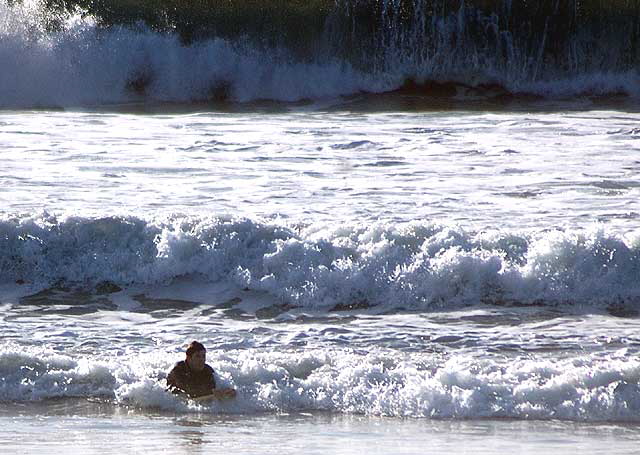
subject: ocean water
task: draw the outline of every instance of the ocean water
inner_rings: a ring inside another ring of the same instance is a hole
[[[487,60],[497,49],[444,41],[465,24],[501,25],[499,13],[487,22],[467,7],[433,20],[430,32],[403,34],[401,2],[384,2],[390,32],[372,51],[372,67],[322,49],[313,60],[255,44],[250,37],[211,36],[187,43],[179,34],[138,25],[105,24],[95,15],[75,9],[50,26],[48,10],[35,1],[0,6],[0,363],[0,453],[108,453],[166,451],[185,453],[226,449],[238,453],[575,453],[636,453],[640,435],[640,119],[635,63],[623,51],[585,61],[585,31],[569,38],[573,69],[552,69],[552,51],[524,48],[516,29],[500,31],[509,58]],[[219,384],[239,390],[236,400],[203,405],[182,400],[166,392],[165,375],[194,338],[205,344]],[[412,43],[436,36],[442,46],[411,54]],[[415,24],[428,2],[414,0]]]

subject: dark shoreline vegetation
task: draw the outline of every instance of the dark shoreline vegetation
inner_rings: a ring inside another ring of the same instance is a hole
[[[562,79],[593,73],[618,73],[637,71],[640,61],[640,0],[260,0],[43,0],[50,12],[48,23],[52,29],[67,12],[79,10],[96,18],[100,27],[122,26],[136,28],[146,27],[158,33],[176,33],[185,46],[208,39],[220,38],[258,48],[277,49],[282,58],[298,62],[323,62],[332,59],[342,60],[367,73],[388,73],[404,67],[407,84],[412,87],[426,82],[501,85],[506,81],[531,82]],[[143,93],[147,81],[144,75],[133,80],[129,89]],[[224,98],[228,90],[223,84],[213,91],[213,98]],[[424,68],[434,68],[425,79]],[[16,4],[22,0],[8,0]]]

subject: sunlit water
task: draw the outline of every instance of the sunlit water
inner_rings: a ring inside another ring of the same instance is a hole
[[[180,115],[134,115],[87,112],[22,112],[2,114],[0,129],[2,136],[2,187],[5,213],[31,212],[40,209],[85,215],[130,214],[153,216],[175,213],[272,217],[278,216],[300,223],[327,222],[356,223],[417,221],[458,223],[469,229],[515,229],[588,228],[601,221],[608,228],[624,233],[636,229],[639,215],[639,114],[605,111],[539,113],[463,111],[411,113],[320,112],[312,110],[280,113],[200,113]]]
[[[640,202],[640,115],[616,110],[491,111],[439,110],[373,112],[344,104],[256,110],[252,112],[126,113],[121,111],[5,111],[0,114],[1,289],[0,352],[1,445],[9,452],[36,451],[91,453],[161,450],[178,451],[225,449],[245,453],[469,453],[600,452],[633,453],[640,437],[640,373],[637,304],[640,293]],[[163,377],[191,339],[204,341],[220,384],[239,389],[237,400],[202,407],[166,394]],[[99,290],[105,281],[118,287]]]
[[[511,29],[525,17],[511,16],[511,1],[496,15],[466,7],[427,23],[433,1],[383,2],[377,35],[367,37],[365,23],[325,29],[305,56],[293,55],[243,35],[186,42],[174,33],[108,25],[80,10],[52,15],[41,1],[0,2],[0,453],[182,453],[224,451],[235,453],[635,453],[640,439],[640,197],[640,115],[638,111],[638,76],[624,30],[633,25],[602,6],[608,16],[586,24],[590,16],[575,8],[571,42],[555,42],[554,17],[540,30]],[[239,391],[235,400],[200,404],[166,393],[166,374],[193,338],[204,342],[219,384]],[[343,54],[340,36],[364,37],[364,48]]]
[[[637,432],[634,427],[626,425],[601,425],[567,422],[473,420],[469,421],[432,421],[321,414],[290,414],[235,417],[198,414],[186,415],[171,415],[149,412],[145,415],[130,411],[103,409],[85,409],[75,416],[73,405],[50,404],[44,416],[33,419],[34,409],[22,409],[18,416],[0,414],[0,441],[9,453],[22,453],[25,447],[50,453],[145,453],[152,452],[193,453],[222,450],[248,454],[267,454],[298,453],[321,454],[331,453],[350,454],[372,453],[377,454],[451,453],[470,454],[518,453],[523,454],[545,453],[568,454],[578,450],[583,453],[604,453],[632,454],[637,452]]]

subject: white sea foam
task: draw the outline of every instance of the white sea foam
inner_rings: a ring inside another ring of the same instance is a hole
[[[6,219],[0,223],[0,251],[1,277],[4,282],[23,280],[40,288],[62,283],[90,288],[105,280],[124,286],[140,284],[167,284],[178,278],[191,275],[267,293],[278,301],[309,308],[326,309],[338,305],[364,304],[388,309],[418,309],[449,308],[481,302],[489,303],[593,305],[625,304],[639,298],[640,254],[637,237],[626,238],[600,230],[568,232],[467,232],[459,228],[416,223],[398,225],[381,223],[367,227],[342,225],[337,229],[319,229],[313,225],[301,230],[275,223],[267,224],[245,219],[195,217],[153,222],[135,218],[61,218],[48,216]]]
[[[239,395],[235,401],[205,405],[187,403],[165,391],[164,381],[159,379],[170,365],[165,357],[134,356],[125,360],[81,360],[38,352],[18,353],[4,347],[1,357],[0,400],[39,400],[64,397],[98,397],[131,406],[189,412],[255,413],[259,412],[324,411],[388,416],[444,418],[506,417],[528,419],[563,419],[589,421],[616,420],[637,421],[640,409],[639,364],[620,357],[603,360],[586,356],[567,360],[522,359],[517,361],[481,360],[454,355],[448,358],[380,351],[364,354],[346,350],[308,351],[301,355],[297,353],[266,353],[247,351],[212,359],[221,385],[237,388]]]
[[[5,112],[0,119],[2,173],[0,179],[0,401],[36,406],[88,400],[151,413],[261,413],[316,412],[424,418],[501,418],[639,422],[640,408],[637,314],[640,297],[640,248],[637,146],[638,114],[617,111],[495,112],[450,111],[366,113],[326,112],[300,107],[284,113],[215,113],[136,115],[95,112]],[[193,101],[223,89],[238,102],[264,98],[287,101],[397,88],[406,76],[426,80],[440,74],[479,83],[458,68],[422,66],[399,59],[398,73],[365,74],[341,62],[302,63],[283,59],[281,51],[258,49],[243,41],[208,40],[184,47],[176,37],[139,28],[97,28],[91,18],[70,17],[59,32],[45,31],[35,8],[0,4],[0,64],[0,107],[61,106],[147,101]],[[165,392],[165,374],[192,338],[205,342],[220,385],[239,389],[238,399],[204,406],[184,401]],[[560,97],[579,94],[634,93],[638,76],[634,72],[604,73],[526,85],[512,75],[494,79],[516,92],[529,91]],[[130,83],[149,78],[139,92]]]

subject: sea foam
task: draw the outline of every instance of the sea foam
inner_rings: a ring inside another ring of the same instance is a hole
[[[175,280],[191,277],[266,293],[276,302],[318,310],[327,310],[339,306],[401,311],[452,308],[480,303],[501,305],[606,306],[614,304],[634,308],[640,296],[640,249],[637,233],[609,234],[601,229],[571,231],[515,232],[507,231],[469,232],[459,227],[424,223],[379,223],[368,226],[346,225],[329,228],[325,225],[291,226],[281,223],[237,218],[195,217],[173,217],[154,221],[131,217],[107,217],[103,218],[61,217],[45,214],[37,216],[6,218],[0,221],[0,279],[3,283],[24,282],[33,290],[56,286],[70,286],[90,290],[103,281],[121,286],[169,284]]]
[[[171,364],[166,355],[142,355],[113,359],[76,359],[32,349],[18,354],[10,345],[0,352],[0,400],[25,401],[67,398],[88,398],[105,400],[121,405],[178,412],[240,413],[251,414],[262,412],[328,412],[416,418],[483,418],[560,419],[584,421],[637,421],[640,409],[640,388],[637,383],[640,365],[621,356],[602,359],[587,356],[563,360],[523,359],[507,362],[496,359],[476,359],[459,354],[447,357],[389,352],[382,349],[368,353],[360,353],[346,349],[267,353],[256,351],[230,352],[210,360],[217,372],[220,385],[238,389],[236,400],[205,405],[187,402],[165,391],[164,375]]]

